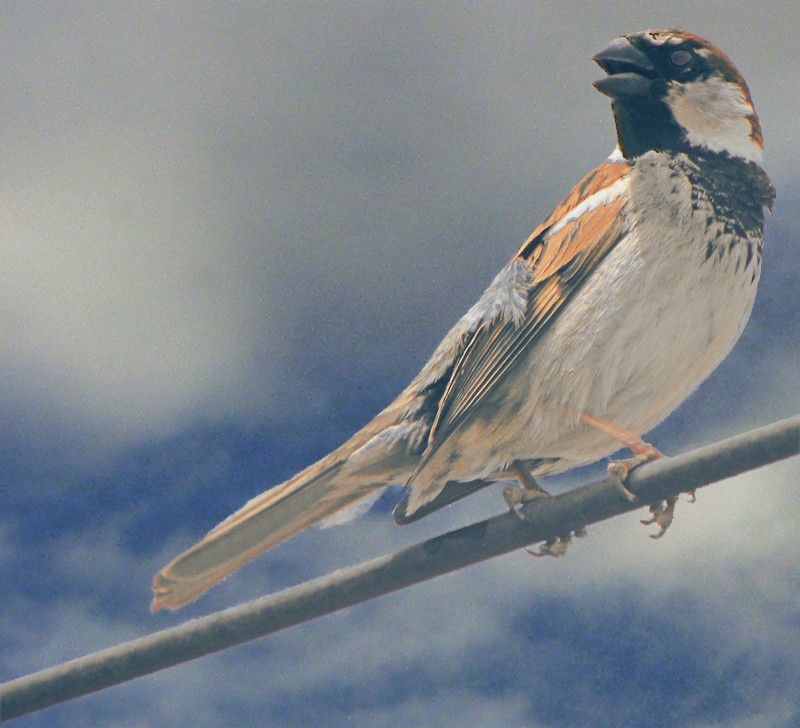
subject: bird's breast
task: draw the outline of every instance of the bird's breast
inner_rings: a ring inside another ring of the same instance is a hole
[[[720,364],[740,335],[752,310],[759,274],[760,257],[751,252],[760,242],[760,231],[749,236],[722,220],[712,201],[688,175],[684,164],[655,152],[639,159],[630,184],[630,198],[624,211],[628,219],[628,231],[566,305],[552,325],[498,389],[496,401],[503,403],[503,411],[518,413],[497,430],[504,442],[497,452],[523,459],[535,457],[560,458],[564,469],[600,458],[620,447],[607,436],[577,422],[584,411],[636,433],[645,433],[668,415]]]

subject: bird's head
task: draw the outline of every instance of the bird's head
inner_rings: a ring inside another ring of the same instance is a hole
[[[675,28],[661,30],[649,30],[622,36],[593,57],[608,75],[594,84],[598,90],[612,98],[620,148],[625,158],[632,159],[650,150],[677,151],[699,147],[760,163],[762,154],[763,141],[758,118],[746,83],[729,58],[715,46],[697,35]]]

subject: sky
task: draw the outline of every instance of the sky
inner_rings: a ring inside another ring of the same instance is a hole
[[[528,234],[582,175],[606,157],[616,142],[608,101],[590,86],[600,73],[590,57],[620,33],[678,24],[707,37],[728,52],[748,81],[764,128],[767,167],[779,193],[768,227],[762,280],[753,316],[736,349],[703,386],[648,438],[666,453],[678,453],[800,412],[798,317],[800,10],[795,2],[409,3],[0,3],[0,166],[0,332],[0,569],[3,597],[0,661],[2,679],[11,679],[360,562],[504,510],[499,489],[488,489],[416,524],[398,528],[390,520],[397,493],[387,493],[367,515],[342,527],[309,530],[271,551],[180,612],[149,614],[151,575],[248,499],[332,450],[395,396]],[[281,633],[18,720],[19,726],[310,725],[674,726],[736,728],[800,725],[800,586],[796,459],[702,490],[695,505],[681,504],[667,537],[652,542],[634,513],[596,526],[561,559],[532,560],[520,551]],[[548,481],[558,492],[604,475],[603,462]]]

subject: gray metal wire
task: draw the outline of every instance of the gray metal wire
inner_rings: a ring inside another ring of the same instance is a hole
[[[623,499],[615,485],[607,479],[525,506],[525,522],[508,513],[452,531],[404,549],[267,596],[4,683],[0,687],[0,721],[5,721],[254,639],[464,567],[584,527],[682,492],[686,492],[800,453],[800,415],[673,457],[649,463],[632,472],[625,485],[640,498],[636,504]]]

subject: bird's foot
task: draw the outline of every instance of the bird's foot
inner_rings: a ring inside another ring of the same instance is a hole
[[[504,500],[510,511],[516,515],[521,520],[525,520],[524,512],[521,509],[523,505],[531,501],[550,496],[546,491],[540,492],[526,489],[516,485],[509,484],[504,487],[502,492]]]
[[[574,531],[571,535],[556,537],[545,542],[536,550],[528,548],[526,550],[528,554],[534,557],[540,557],[551,556],[557,558],[565,555],[573,537],[579,538],[583,538],[587,536],[587,532],[585,528],[581,528]]]
[[[516,476],[520,486],[510,484],[505,486],[503,490],[503,497],[510,511],[522,520],[526,520],[521,508],[526,503],[544,497],[550,497],[550,493],[541,487],[537,482],[523,462],[515,461],[508,470]]]
[[[644,441],[641,437],[621,428],[606,420],[594,416],[584,411],[581,415],[582,422],[608,434],[631,451],[634,457],[610,462],[608,466],[608,474],[621,496],[630,502],[636,502],[639,500],[624,484],[631,470],[644,463],[665,457],[656,447]]]
[[[510,510],[521,520],[526,520],[522,507],[525,503],[542,498],[551,497],[549,493],[538,484],[524,463],[520,461],[515,461],[509,470],[515,475],[521,486],[509,484],[503,488],[503,497]],[[587,534],[585,528],[580,528],[564,536],[558,536],[543,543],[538,550],[526,549],[527,553],[532,556],[539,557],[547,556],[558,557],[564,556],[573,537],[584,538]]]
[[[641,524],[646,525],[656,524],[660,529],[658,533],[649,535],[653,539],[660,539],[668,529],[673,521],[675,506],[678,501],[678,497],[676,496],[651,505],[649,510],[652,515],[651,519],[639,521]],[[696,499],[695,491],[688,491],[689,503],[694,503]]]
[[[639,498],[625,486],[625,482],[632,470],[646,462],[664,457],[655,447],[648,446],[652,448],[653,453],[643,453],[637,454],[633,457],[609,462],[607,469],[607,473],[613,484],[622,497],[630,502],[637,502]]]
[[[634,457],[610,462],[608,466],[608,475],[622,497],[631,502],[638,502],[638,497],[626,487],[625,483],[631,471],[642,464],[665,457],[657,448],[641,439],[639,436],[620,428],[607,421],[584,412],[581,416],[581,421],[610,435],[632,451]],[[657,534],[652,534],[650,538],[657,539],[662,537],[673,521],[675,505],[679,498],[673,497],[650,505],[651,518],[640,522],[645,525],[656,524],[660,529]],[[696,500],[695,491],[689,491],[690,503]]]
[[[666,532],[673,521],[675,505],[678,501],[678,497],[673,497],[651,505],[649,509],[652,515],[651,519],[639,521],[643,525],[647,525],[656,524],[660,529],[658,533],[649,535],[653,539],[660,539]]]

